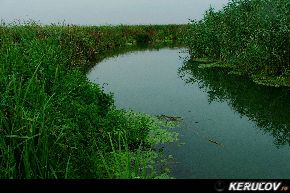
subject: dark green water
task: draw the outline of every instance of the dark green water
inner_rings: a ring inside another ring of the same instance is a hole
[[[186,62],[187,54],[184,49],[167,49],[138,51],[105,60],[95,66],[88,74],[88,78],[92,81],[104,85],[106,92],[113,92],[117,107],[136,110],[154,115],[162,114],[182,116],[183,121],[177,131],[181,134],[178,142],[165,145],[164,149],[165,155],[173,155],[174,159],[170,164],[173,176],[177,178],[284,178],[290,178],[290,91],[286,89],[270,88],[253,84],[245,78],[227,74],[227,70],[207,69],[199,69],[197,63]]]

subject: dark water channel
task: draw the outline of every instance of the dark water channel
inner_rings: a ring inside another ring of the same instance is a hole
[[[207,69],[199,69],[197,63],[186,62],[187,53],[185,49],[167,49],[138,51],[107,59],[96,65],[87,75],[90,80],[104,86],[106,92],[114,92],[115,103],[118,108],[130,109],[155,115],[161,114],[181,116],[184,120],[176,130],[181,134],[178,142],[165,145],[164,149],[165,155],[173,155],[174,159],[170,164],[173,176],[177,178],[284,178],[290,178],[290,91],[286,89],[265,87],[256,85],[245,78],[227,74],[227,70]]]

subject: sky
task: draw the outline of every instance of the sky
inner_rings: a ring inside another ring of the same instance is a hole
[[[178,24],[187,23],[191,19],[201,19],[205,11],[211,6],[216,9],[221,9],[229,0],[0,0],[0,19],[5,22],[11,22],[19,20],[24,21],[33,20],[42,24],[61,23],[81,25],[100,25],[109,24],[113,25],[124,24]]]

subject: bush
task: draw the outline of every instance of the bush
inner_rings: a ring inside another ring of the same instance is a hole
[[[290,4],[288,0],[231,0],[221,11],[215,11],[211,8],[205,13],[204,18],[200,21],[192,21],[191,26],[187,32],[183,41],[190,49],[191,54],[193,58],[207,58],[228,63],[234,66],[244,74],[264,74],[269,76],[274,75],[278,76],[280,75],[289,76],[290,36],[290,15],[289,17]]]

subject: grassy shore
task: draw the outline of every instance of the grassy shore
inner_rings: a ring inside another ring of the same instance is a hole
[[[53,178],[159,178],[169,177],[166,173],[156,170],[158,155],[152,148],[156,144],[176,140],[176,133],[161,129],[165,124],[156,118],[148,115],[116,109],[113,97],[105,93],[100,86],[89,82],[86,76],[86,72],[99,61],[118,52],[123,52],[145,46],[152,48],[183,46],[188,48],[193,59],[203,61],[211,64],[202,64],[199,68],[216,67],[226,67],[232,69],[231,74],[241,74],[253,79],[256,83],[273,86],[290,86],[289,48],[290,48],[289,4],[287,0],[242,0],[229,2],[221,11],[208,10],[202,20],[193,22],[189,25],[107,26],[80,26],[68,25],[60,26],[56,25],[42,26],[32,22],[22,25],[0,24],[0,178],[10,178],[23,179],[38,178],[42,179]]]
[[[206,58],[210,61],[214,61],[216,64],[211,66],[231,67],[234,71],[231,73],[246,75],[256,83],[264,85],[277,87],[284,86],[290,87],[290,5],[289,0],[239,0],[230,2],[220,10],[216,11],[212,8],[206,11],[202,20],[192,22],[184,37],[184,43],[190,50],[193,59]]]
[[[83,27],[79,26],[43,26],[33,23],[23,25],[0,25],[0,133],[0,178],[26,179],[35,178],[45,179],[51,178],[155,178],[168,176],[155,168],[158,154],[151,150],[154,144],[176,140],[176,134],[160,130],[163,123],[157,119],[148,115],[116,109],[112,96],[104,93],[100,86],[89,82],[86,77],[86,71],[93,65],[116,51],[130,49],[141,45],[145,45],[156,48],[167,46],[175,46],[179,45],[178,37],[185,26],[172,25]]]

